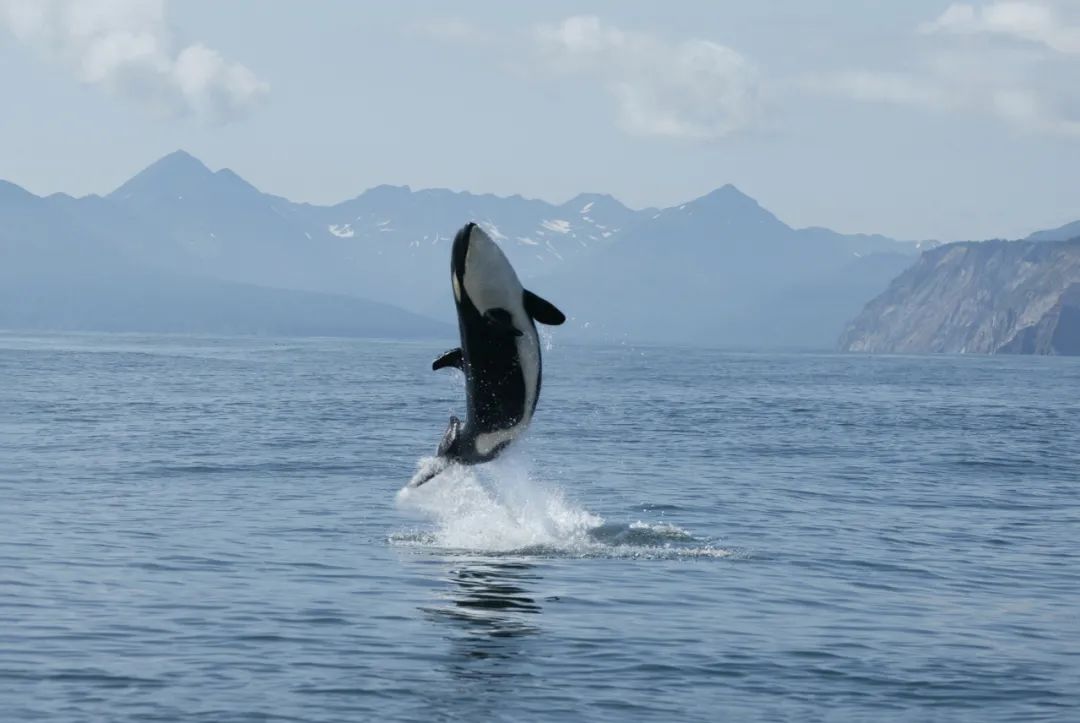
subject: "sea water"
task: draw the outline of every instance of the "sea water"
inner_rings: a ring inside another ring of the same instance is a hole
[[[680,720],[1080,720],[1080,363],[1073,359],[1011,357],[912,357],[733,353],[687,349],[547,345],[541,404],[527,439],[490,466],[452,469],[419,489],[402,489],[437,444],[450,414],[463,412],[463,384],[456,370],[429,371],[445,344],[346,340],[0,333],[0,721]]]

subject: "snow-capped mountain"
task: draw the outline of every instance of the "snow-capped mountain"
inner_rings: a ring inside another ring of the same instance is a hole
[[[105,198],[125,219],[112,235],[116,238],[136,237],[142,241],[125,243],[128,252],[145,262],[221,279],[296,289],[360,295],[449,319],[452,310],[446,308],[448,247],[456,231],[467,219],[479,221],[502,246],[523,277],[544,275],[608,246],[618,234],[643,215],[604,195],[582,195],[561,206],[538,200],[435,189],[413,190],[407,187],[379,186],[331,207],[303,204],[262,192],[226,168],[215,172],[190,155],[179,150],[152,164]]]
[[[139,273],[359,297],[393,305],[445,321],[452,321],[448,276],[450,240],[464,222],[475,219],[499,242],[525,281],[561,305],[573,319],[568,328],[586,338],[660,340],[730,346],[830,346],[846,320],[917,255],[917,246],[877,236],[847,236],[824,229],[792,229],[732,185],[672,208],[632,210],[606,194],[582,194],[560,205],[528,198],[382,185],[330,207],[299,203],[261,191],[228,169],[213,171],[182,150],[157,161],[105,197],[34,196],[11,184],[0,184],[0,260],[11,274],[30,279],[57,269],[95,275],[119,268],[129,280]]]
[[[515,196],[503,197],[437,189],[412,190],[407,186],[378,186],[355,198],[325,209],[307,208],[318,223],[311,231],[373,244],[377,252],[402,246],[418,250],[409,253],[413,258],[426,254],[422,247],[451,240],[462,219],[476,220],[512,255],[526,273],[544,271],[589,250],[606,246],[614,235],[632,223],[641,214],[627,208],[611,197],[583,194],[561,206]]]
[[[732,185],[727,185],[690,202],[651,213],[619,236],[614,252],[589,257],[554,280],[554,294],[579,311],[577,320],[612,340],[646,338],[658,341],[682,343],[700,339],[725,339],[730,346],[814,348],[833,335],[880,289],[916,259],[916,244],[898,242],[881,236],[845,235],[825,229],[793,229]]]

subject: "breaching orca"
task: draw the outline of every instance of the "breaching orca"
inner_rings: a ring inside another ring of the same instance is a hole
[[[562,324],[566,317],[554,305],[524,288],[504,253],[479,226],[470,222],[456,234],[451,255],[451,281],[459,324],[461,346],[445,353],[433,363],[434,371],[448,366],[461,369],[465,375],[467,412],[464,424],[453,415],[439,447],[437,462],[417,475],[410,484],[414,487],[424,484],[454,462],[470,465],[491,461],[528,427],[538,400],[541,384],[541,359],[539,339],[534,321],[550,325]]]

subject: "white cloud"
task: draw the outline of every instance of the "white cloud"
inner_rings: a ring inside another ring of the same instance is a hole
[[[5,23],[19,41],[38,47],[71,67],[83,82],[103,87],[117,95],[137,101],[158,113],[170,115],[192,115],[209,122],[225,122],[241,117],[260,103],[269,92],[269,86],[243,65],[227,61],[216,51],[197,43],[178,49],[173,47],[172,34],[166,20],[164,0],[0,0],[0,24]]]
[[[1069,25],[1065,18],[1061,17],[1055,6],[1046,2],[1024,1],[995,2],[983,7],[966,4],[952,4],[938,19],[920,26],[920,31],[926,34],[989,35],[1012,38],[1042,45],[1060,53],[1080,54],[1080,25]]]
[[[1053,3],[1029,1],[1021,2],[995,2],[979,7],[968,4],[952,4],[937,18],[918,27],[929,46],[916,58],[916,69],[904,73],[854,70],[814,77],[807,84],[812,90],[839,95],[857,100],[990,115],[1023,131],[1080,137],[1080,87],[1073,81],[1080,73],[1080,27],[1068,25]]]
[[[1001,89],[995,91],[990,99],[994,111],[1002,118],[1018,126],[1034,131],[1080,138],[1080,120],[1066,116],[1053,108],[1047,107],[1046,101],[1037,94],[1020,89]]]
[[[627,31],[602,23],[596,16],[569,17],[558,25],[536,28],[534,35],[546,67],[556,72],[598,81],[615,100],[619,124],[628,132],[637,135],[703,141],[712,141],[752,127],[761,114],[757,71],[750,62],[734,50],[706,39],[670,43],[646,33]]]

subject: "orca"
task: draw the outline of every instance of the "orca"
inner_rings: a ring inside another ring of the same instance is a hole
[[[531,420],[539,398],[542,378],[540,344],[535,322],[551,325],[563,324],[566,316],[551,303],[524,288],[501,248],[477,224],[469,222],[456,234],[451,253],[451,284],[457,313],[461,345],[445,353],[433,362],[433,370],[451,367],[463,371],[466,383],[466,417],[464,422],[453,416],[438,448],[436,462],[420,472],[409,484],[418,487],[438,475],[452,463],[473,465],[491,461],[524,432]]]

